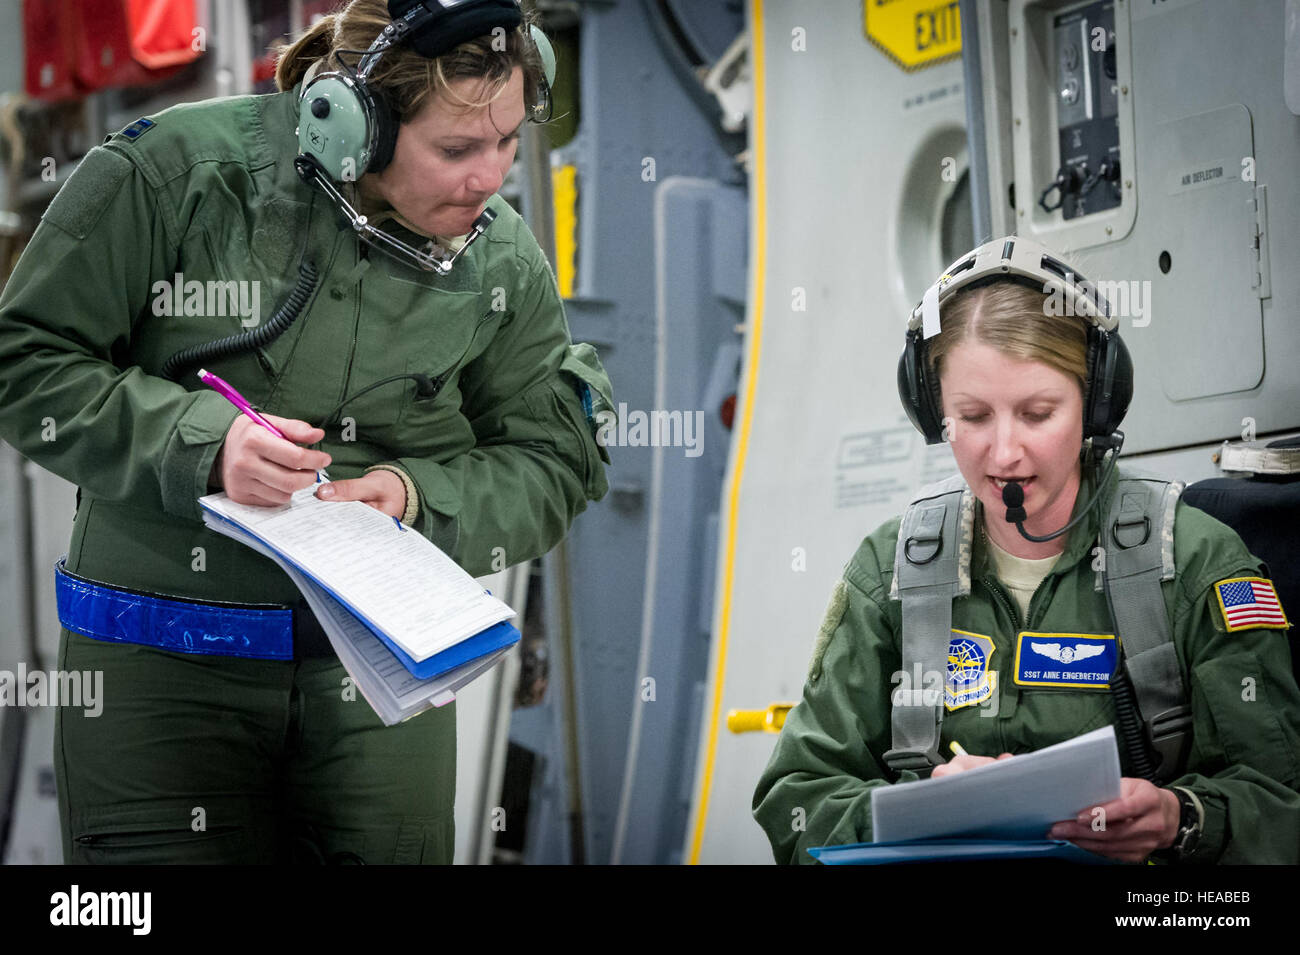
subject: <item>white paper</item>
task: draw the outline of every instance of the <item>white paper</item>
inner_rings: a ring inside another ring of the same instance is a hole
[[[385,633],[417,663],[515,615],[507,605],[484,592],[479,584],[426,538],[362,502],[328,502],[315,498],[315,485],[296,492],[288,504],[270,508],[234,503],[223,493],[200,497],[200,504],[259,538],[316,581],[378,631]]]
[[[1015,839],[1042,839],[1054,822],[1075,818],[1080,811],[1120,797],[1121,775],[1114,728],[1108,726],[1041,750],[988,764],[952,776],[876,788],[871,791],[873,841],[884,842],[958,836]]]
[[[386,725],[393,725],[431,707],[442,706],[454,700],[456,692],[496,664],[511,648],[505,647],[431,678],[416,678],[369,629],[326,591],[249,533],[224,522],[212,515],[205,515],[205,523],[211,528],[244,544],[277,562],[300,589],[345,668],[368,703]]]

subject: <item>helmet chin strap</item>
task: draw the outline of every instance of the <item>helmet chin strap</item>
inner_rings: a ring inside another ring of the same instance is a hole
[[[1024,508],[1024,489],[1018,482],[1009,481],[1002,490],[1002,502],[1007,509],[1006,522],[1014,524],[1023,538],[1036,543],[1048,542],[1064,534],[1084,519],[1100,500],[1101,493],[1115,467],[1124,439],[1124,433],[1116,431],[1108,439],[1090,439],[1092,446],[1089,454],[1093,456],[1109,454],[1110,458],[1105,472],[1099,481],[1087,506],[1063,527],[1053,533],[1041,536],[1028,533],[1023,525],[1028,516]]]

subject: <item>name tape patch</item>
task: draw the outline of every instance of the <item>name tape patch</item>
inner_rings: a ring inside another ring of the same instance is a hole
[[[1289,625],[1272,582],[1264,578],[1247,577],[1229,579],[1216,583],[1213,588],[1228,632],[1254,628],[1287,629]]]
[[[990,637],[954,629],[950,640],[945,685],[945,708],[950,711],[984,702],[994,693],[997,683],[997,672],[988,668],[995,646]]]
[[[1118,643],[1113,635],[1026,632],[1018,633],[1015,664],[1015,682],[1022,686],[1077,688],[1107,688],[1118,659]]]

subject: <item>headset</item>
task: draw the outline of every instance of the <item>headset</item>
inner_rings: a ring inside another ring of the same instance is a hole
[[[1128,409],[1133,393],[1133,367],[1130,354],[1117,332],[1118,320],[1094,285],[1035,241],[1015,236],[1007,236],[986,243],[960,257],[946,269],[909,316],[905,348],[898,364],[897,379],[900,398],[909,419],[931,445],[945,441],[939,381],[930,369],[927,341],[939,332],[941,310],[958,292],[1000,281],[1014,281],[1055,297],[1065,314],[1080,318],[1087,324],[1086,379],[1084,387],[1083,436],[1097,461],[1109,450],[1117,450],[1124,436],[1117,431]]]
[[[300,95],[298,133],[301,155],[309,158],[334,181],[354,181],[367,172],[382,172],[392,161],[400,120],[379,89],[368,82],[386,50],[407,44],[422,56],[433,59],[476,37],[487,35],[498,29],[513,31],[524,19],[517,0],[389,0],[388,11],[392,19],[362,56],[354,72],[342,70],[322,72],[305,81]],[[528,31],[543,63],[543,76],[535,95],[531,118],[540,123],[549,118],[556,65],[554,50],[542,31],[534,25]]]
[[[299,100],[299,153],[294,167],[305,183],[319,187],[349,221],[360,240],[408,265],[445,275],[496,217],[488,208],[476,220],[464,244],[451,256],[431,242],[425,249],[416,249],[374,225],[348,202],[334,182],[355,180],[367,172],[380,172],[391,162],[400,123],[399,118],[368,80],[385,51],[405,42],[424,57],[435,58],[470,40],[498,29],[513,30],[524,20],[517,0],[388,0],[388,14],[393,18],[363,55],[355,72],[328,71],[306,79]],[[164,376],[174,381],[193,368],[269,345],[295,322],[315,292],[320,277],[315,265],[304,260],[299,265],[299,280],[286,302],[265,326],[173,353],[163,367]],[[530,26],[530,35],[542,61],[543,72],[530,117],[535,123],[549,120],[556,61],[552,46],[539,28]],[[444,382],[421,375],[400,375],[376,383],[363,391],[403,378],[415,378],[419,397],[432,397]]]

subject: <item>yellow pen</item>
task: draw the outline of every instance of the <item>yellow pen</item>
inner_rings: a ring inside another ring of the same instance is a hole
[[[962,746],[955,740],[950,742],[949,747],[953,754],[957,756],[964,756],[968,755]]]

